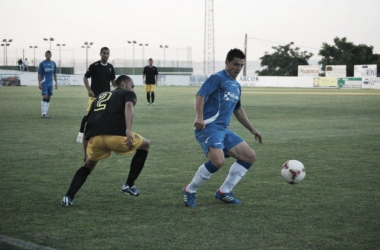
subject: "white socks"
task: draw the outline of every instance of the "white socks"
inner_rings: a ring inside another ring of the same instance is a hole
[[[199,168],[192,180],[191,183],[187,186],[186,191],[190,192],[191,193],[195,193],[199,187],[203,185],[207,180],[209,180],[212,174],[207,169],[203,163]]]
[[[43,116],[45,114],[46,116],[49,108],[50,102],[41,101],[41,111]]]
[[[242,178],[248,170],[237,162],[234,162],[230,168],[229,173],[226,179],[222,185],[219,189],[222,193],[230,193],[232,190],[236,185]]]

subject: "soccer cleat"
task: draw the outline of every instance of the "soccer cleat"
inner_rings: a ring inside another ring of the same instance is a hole
[[[195,194],[197,193],[191,193],[186,191],[186,187],[187,187],[186,185],[183,189],[182,194],[183,192],[184,198],[184,202],[187,207],[196,207],[195,200]]]
[[[223,193],[218,189],[215,194],[215,198],[230,204],[242,204],[242,202],[241,201],[236,199],[233,194],[232,191],[229,193]]]
[[[76,140],[77,143],[82,143],[83,141],[83,133],[79,132]]]
[[[155,106],[155,105],[154,101],[151,105]]]
[[[44,114],[43,113],[42,118],[50,118],[50,116],[46,114]]]
[[[64,196],[61,202],[61,206],[70,206],[74,204],[73,200],[68,196]]]
[[[147,104],[148,106],[152,104],[148,102]]]
[[[122,190],[123,193],[128,195],[139,196],[140,192],[139,191],[135,186],[131,187],[128,186],[130,185],[125,185],[127,184],[123,185]]]

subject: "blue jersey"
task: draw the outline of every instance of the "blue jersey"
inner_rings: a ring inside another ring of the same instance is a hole
[[[239,83],[236,80],[229,76],[225,70],[222,70],[210,76],[204,83],[197,93],[197,95],[203,96],[205,97],[205,101],[203,109],[203,116],[206,126],[210,126],[217,125],[226,128],[229,126],[230,120],[234,110],[240,109],[241,87]]]
[[[39,64],[38,73],[40,76],[41,74],[41,83],[44,84],[51,86],[53,85],[53,75],[56,74],[56,65],[54,61],[47,62],[46,59]]]

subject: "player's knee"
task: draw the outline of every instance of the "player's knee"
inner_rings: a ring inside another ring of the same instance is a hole
[[[223,158],[218,158],[210,160],[215,167],[220,168],[224,165],[225,161],[225,159]]]
[[[257,157],[255,152],[252,150],[252,152],[248,157],[248,162],[252,164],[255,160],[256,162]]]
[[[145,150],[148,151],[150,147],[150,141],[144,138],[143,141],[143,142],[139,148],[137,149],[141,150]]]

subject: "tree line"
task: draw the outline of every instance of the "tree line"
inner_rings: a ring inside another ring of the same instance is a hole
[[[376,64],[378,69],[380,68],[380,54],[373,54],[373,46],[369,46],[364,44],[355,45],[353,42],[348,42],[346,37],[341,38],[335,37],[334,40],[334,44],[323,43],[321,48],[318,54],[323,58],[317,63],[322,66],[322,70],[325,70],[326,65],[346,65],[347,72],[347,76],[350,77],[354,76],[354,65],[371,64]],[[309,65],[308,60],[315,54],[305,51],[301,51],[299,47],[294,47],[294,42],[290,42],[288,45],[278,46],[271,47],[275,50],[273,53],[265,52],[264,56],[260,57],[262,69],[255,72],[260,76],[298,76],[298,65]]]

